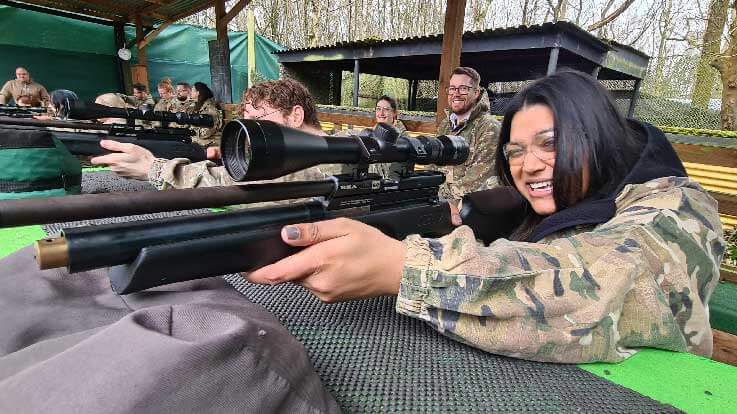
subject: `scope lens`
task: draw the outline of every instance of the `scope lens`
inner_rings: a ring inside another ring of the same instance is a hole
[[[223,131],[223,138],[227,137],[227,139],[223,139],[221,143],[221,154],[224,167],[231,177],[236,181],[244,181],[248,172],[252,155],[250,137],[247,127],[239,120],[234,120],[226,125]]]

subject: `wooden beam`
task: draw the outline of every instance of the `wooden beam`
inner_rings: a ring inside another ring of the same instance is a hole
[[[721,362],[731,365],[737,366],[737,336],[721,331],[713,329],[713,352],[712,359]]]
[[[145,36],[143,40],[137,43],[139,50],[146,47],[149,43],[153,41],[161,32],[175,22],[173,21],[166,21],[160,25],[154,30],[150,32]]]
[[[460,59],[462,44],[462,39],[466,0],[447,0],[444,24],[444,33],[443,37],[439,81],[439,87],[436,114],[436,122],[440,122],[445,116],[444,111],[447,106],[447,94],[446,89],[449,84],[450,77],[453,69],[460,65]]]
[[[225,26],[225,30],[227,33],[227,26],[229,22],[249,4],[250,4],[251,0],[239,0],[223,17],[217,24]]]
[[[152,17],[158,19],[166,20],[168,17],[158,13],[151,12],[147,13],[141,13],[130,7],[121,6],[121,2],[115,2],[108,0],[80,0],[80,2],[94,5],[99,6],[104,9],[110,10],[126,15],[135,15],[137,14],[143,16]]]
[[[679,157],[682,161],[703,164],[737,168],[737,149],[686,144],[676,143],[671,143]]]

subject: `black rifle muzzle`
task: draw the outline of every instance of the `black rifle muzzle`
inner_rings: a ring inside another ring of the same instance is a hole
[[[155,121],[167,123],[174,123],[202,127],[213,127],[214,121],[210,115],[190,114],[181,112],[175,113],[159,111],[144,111],[136,109],[110,107],[94,103],[86,103],[81,101],[71,102],[68,118],[82,120],[88,120],[104,118],[112,118],[139,119],[149,121]]]
[[[411,137],[398,134],[396,130],[388,125],[380,124],[372,130],[367,129],[357,135],[338,137],[313,135],[268,121],[239,119],[229,122],[223,130],[221,149],[223,164],[234,180],[241,181],[272,179],[316,165],[337,163],[348,164],[361,164],[403,162],[410,162],[423,165],[432,164],[441,165],[459,165],[467,159],[469,152],[468,146],[461,136],[443,135],[435,137]]]

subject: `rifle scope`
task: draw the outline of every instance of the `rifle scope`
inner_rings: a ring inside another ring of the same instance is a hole
[[[94,103],[86,103],[81,101],[71,102],[68,117],[73,119],[82,120],[88,120],[104,118],[115,118],[136,119],[169,123],[187,124],[192,126],[207,127],[211,127],[215,124],[213,118],[209,115],[193,114],[189,114],[182,112],[175,113],[160,111],[145,111],[136,109],[111,107]]]
[[[275,178],[316,165],[337,163],[350,164],[361,164],[403,162],[409,162],[418,164],[459,165],[467,159],[469,152],[468,145],[461,136],[443,135],[435,137],[411,137],[398,134],[394,128],[380,123],[374,130],[366,129],[358,135],[343,137],[317,136],[268,121],[240,119],[229,122],[223,130],[221,149],[223,164],[230,175],[237,181],[245,181]]]

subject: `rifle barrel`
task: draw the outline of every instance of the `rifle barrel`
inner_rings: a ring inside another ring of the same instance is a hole
[[[72,129],[83,129],[88,130],[92,129],[97,130],[111,130],[111,125],[92,123],[65,121],[44,120],[25,118],[17,118],[0,116],[0,125],[18,126],[37,127],[65,128]]]
[[[331,179],[320,181],[307,181],[301,182],[256,184],[149,192],[128,192],[78,195],[51,198],[8,200],[0,201],[0,228],[27,225],[52,223],[173,211],[212,207],[324,196],[328,196],[336,192],[337,182]]]

